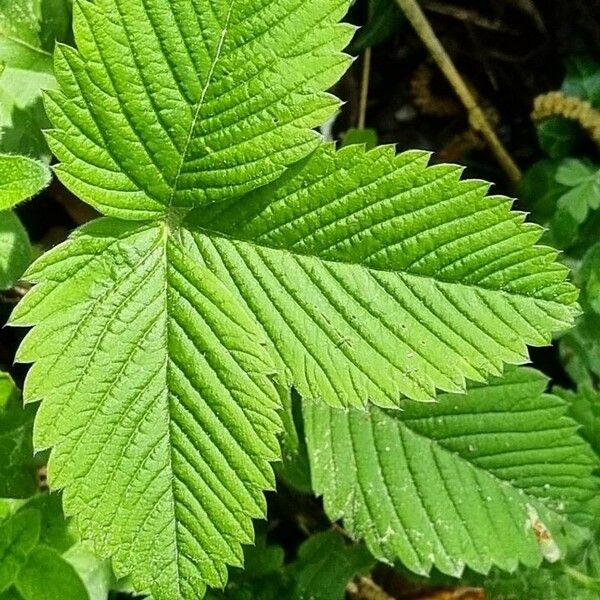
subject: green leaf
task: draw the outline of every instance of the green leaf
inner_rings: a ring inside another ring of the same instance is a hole
[[[363,546],[347,543],[338,532],[328,531],[311,536],[300,548],[297,562],[292,566],[291,571],[296,581],[296,588],[292,600],[343,600],[347,584],[357,575],[367,573],[373,568],[375,561],[371,554]]]
[[[577,392],[555,388],[555,393],[564,399],[569,403],[569,413],[572,418],[582,425],[581,434],[600,457],[600,392],[589,387],[583,386],[578,389]]]
[[[41,90],[55,87],[56,83],[52,73],[52,56],[55,40],[66,41],[70,36],[70,22],[71,0],[20,0],[16,2],[0,2],[0,61],[5,67],[0,77],[0,149],[4,152],[20,153],[49,160],[50,154],[40,130],[48,125],[41,101]]]
[[[587,313],[577,321],[577,325],[561,338],[559,349],[564,366],[572,379],[579,385],[593,386],[596,380],[600,380],[600,339],[596,332],[600,330],[600,315],[592,313]]]
[[[11,211],[0,211],[0,290],[9,289],[19,280],[31,262],[32,258],[32,250],[28,235],[19,218]]]
[[[15,584],[17,590],[24,600],[55,600],[59,598],[63,600],[89,600],[89,596],[81,579],[72,565],[62,558],[60,554],[51,548],[40,545],[31,552],[26,563],[21,569]]]
[[[546,159],[537,162],[525,172],[518,186],[519,198],[531,213],[533,221],[543,224],[548,223],[555,212],[558,199],[567,189],[556,182],[556,173],[560,162]]]
[[[190,207],[238,196],[278,177],[287,166],[309,153],[320,141],[313,128],[328,119],[338,109],[339,101],[325,92],[349,66],[350,58],[341,52],[354,30],[337,22],[347,10],[348,0],[311,0],[298,4],[297,0],[238,2],[234,0],[169,0],[105,0],[98,2],[76,2],[74,9],[75,30],[78,52],[62,46],[55,55],[55,72],[62,90],[48,93],[46,107],[56,129],[49,134],[50,146],[62,163],[57,171],[72,191],[107,215],[139,220],[164,215],[172,207]]]
[[[38,541],[40,530],[40,512],[32,509],[24,509],[17,512],[8,519],[0,523],[0,592],[7,590],[16,580],[28,558]]]
[[[574,557],[565,564],[559,563],[549,568],[533,570],[522,569],[513,575],[505,575],[497,573],[485,582],[486,594],[486,599],[491,600],[561,600],[597,600],[600,590],[600,535],[596,534],[595,539],[588,543],[580,554]]]
[[[555,176],[557,182],[570,187],[574,187],[587,181],[595,179],[598,169],[594,167],[586,161],[570,158],[561,161],[558,167]]]
[[[0,155],[0,212],[9,209],[37,194],[50,183],[51,175],[49,168],[44,164],[32,159],[23,156],[13,155]]]
[[[23,408],[20,394],[9,375],[4,373],[0,372],[0,458],[0,497],[11,498],[26,498],[32,495],[37,488],[36,467],[33,457],[32,437],[35,408],[30,406]]]
[[[56,550],[61,554],[65,552],[78,542],[78,537],[74,529],[70,520],[66,518],[63,512],[60,494],[54,493],[37,494],[27,502],[27,507],[37,509],[41,514],[41,526],[39,539],[40,543],[50,547]]]
[[[561,89],[568,95],[573,95],[588,101],[595,107],[600,107],[600,63],[588,56],[573,56],[567,60],[567,73]]]
[[[150,589],[156,598],[202,597],[203,581],[218,586],[226,581],[225,563],[241,565],[241,543],[252,541],[252,518],[264,515],[265,505],[262,490],[275,484],[268,461],[278,458],[279,396],[269,377],[274,372],[264,349],[265,339],[228,291],[207,269],[193,263],[183,250],[188,236],[183,229],[171,236],[165,223],[135,224],[103,218],[78,231],[71,240],[42,257],[29,273],[32,280],[42,282],[29,293],[14,315],[19,324],[38,323],[19,350],[19,360],[37,361],[28,374],[25,390],[29,402],[44,398],[36,419],[35,442],[38,449],[54,446],[48,465],[49,481],[56,487],[67,487],[63,500],[68,514],[77,514],[81,535],[93,539],[98,556],[114,555],[114,568],[119,576],[132,569],[138,589]],[[68,301],[69,311],[55,310]]]
[[[520,563],[536,568],[543,558],[555,562],[566,550],[562,528],[566,514],[577,513],[577,519],[590,519],[583,512],[582,503],[597,494],[598,482],[591,474],[599,461],[577,433],[577,424],[565,415],[567,405],[557,397],[543,394],[547,379],[530,369],[513,369],[502,379],[470,389],[466,396],[445,395],[435,405],[405,404],[403,412],[388,412],[373,407],[369,412],[333,410],[316,403],[305,403],[306,430],[314,489],[324,497],[325,509],[331,519],[343,519],[344,526],[355,538],[363,538],[375,557],[389,561],[399,560],[409,569],[425,576],[433,566],[448,575],[460,576],[465,566],[485,574],[494,565],[513,572]]]
[[[359,144],[363,144],[368,151],[373,148],[378,144],[377,132],[373,129],[355,129],[351,128],[345,134],[343,140],[342,147]]]
[[[101,561],[97,558],[80,544],[76,544],[63,554],[62,558],[72,566],[83,583],[87,591],[90,600],[106,600],[113,581],[113,576],[109,561]]]
[[[294,587],[294,582],[288,573],[284,565],[284,551],[280,546],[267,543],[266,536],[258,534],[255,546],[245,547],[245,570],[232,569],[228,586],[222,591],[209,591],[205,600],[228,599],[226,600],[278,600],[291,598]]]
[[[549,332],[571,323],[575,311],[573,286],[563,281],[567,271],[554,262],[555,250],[533,246],[542,232],[537,226],[523,223],[523,215],[510,212],[510,201],[500,196],[485,197],[489,185],[479,181],[460,181],[460,168],[446,165],[427,168],[428,155],[417,151],[395,156],[392,148],[382,147],[369,152],[353,145],[338,152],[326,145],[302,163],[290,169],[278,183],[264,187],[240,201],[200,210],[189,218],[190,225],[205,229],[192,235],[196,245],[193,261],[207,265],[247,306],[261,324],[303,398],[321,398],[333,406],[362,406],[369,400],[383,407],[397,406],[403,397],[432,401],[438,389],[457,392],[465,389],[465,378],[482,381],[488,374],[501,374],[503,362],[520,363],[526,360],[525,342],[539,345],[550,342]]]
[[[398,29],[400,25],[404,20],[404,15],[394,0],[369,0],[368,17],[367,23],[358,31],[350,47],[351,53],[359,53],[366,48],[374,46],[384,41]]]
[[[574,159],[565,159],[559,166],[556,173],[556,181],[561,184],[572,188],[558,199],[557,206],[557,217],[560,213],[569,212],[578,224],[584,223],[590,210],[600,209],[600,169],[585,162]]]
[[[559,117],[554,117],[545,120],[537,126],[537,135],[540,146],[545,153],[552,158],[561,158],[570,155],[583,138],[581,128],[578,123]]]

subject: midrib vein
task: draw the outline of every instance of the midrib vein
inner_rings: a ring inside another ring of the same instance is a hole
[[[219,40],[215,54],[208,73],[207,78],[194,112],[194,116],[190,127],[178,167],[171,194],[169,198],[168,207],[170,209],[173,203],[175,195],[178,189],[178,185],[194,134],[200,114],[202,108],[218,62],[221,56],[222,51],[236,0],[231,0],[231,2]]]
[[[10,35],[4,30],[0,30],[0,36],[15,44],[23,47],[31,51],[46,57],[51,58],[52,54],[46,51],[41,48],[36,47],[28,43],[21,39],[14,37]]]

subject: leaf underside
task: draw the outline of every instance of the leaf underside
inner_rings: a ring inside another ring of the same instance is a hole
[[[59,90],[48,93],[46,106],[54,127],[47,137],[60,162],[56,172],[66,186],[107,216],[75,232],[67,242],[42,257],[27,274],[36,285],[14,312],[12,323],[32,327],[19,352],[19,360],[33,363],[24,390],[26,402],[42,401],[33,431],[37,448],[52,448],[48,475],[52,487],[64,488],[64,506],[100,556],[112,556],[119,576],[131,571],[138,590],[149,590],[157,600],[201,598],[206,585],[223,586],[227,564],[241,564],[241,543],[252,542],[252,518],[265,515],[263,490],[274,486],[269,462],[279,458],[280,393],[293,382],[306,398],[319,398],[333,406],[398,406],[405,398],[432,401],[438,390],[462,392],[468,379],[479,381],[502,372],[503,364],[527,361],[526,344],[545,344],[577,315],[576,294],[551,249],[535,246],[541,231],[510,210],[509,199],[486,195],[488,185],[479,181],[460,181],[460,169],[449,166],[427,167],[427,154],[412,151],[398,156],[388,147],[367,152],[356,146],[337,152],[310,129],[332,116],[339,102],[325,92],[342,74],[350,60],[342,51],[353,29],[337,23],[348,7],[348,0],[79,0],[74,7],[77,50],[62,46],[54,56]]]
[[[437,405],[406,404],[402,411],[387,411],[374,407],[368,412],[335,410],[318,403],[306,403],[304,408],[306,432],[314,489],[323,496],[326,513],[333,519],[343,519],[344,526],[354,537],[363,539],[376,557],[391,562],[398,560],[416,573],[428,574],[432,566],[449,575],[460,576],[465,566],[485,574],[493,565],[512,572],[521,564],[536,568],[544,557],[553,563],[565,553],[564,515],[579,514],[584,503],[598,493],[598,481],[591,475],[599,460],[577,433],[578,424],[565,415],[568,406],[556,396],[542,394],[547,380],[537,372],[526,368],[510,370],[504,378],[470,389],[465,396],[441,395]]]

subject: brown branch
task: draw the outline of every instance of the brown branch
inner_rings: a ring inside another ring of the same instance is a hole
[[[518,167],[496,134],[474,96],[468,87],[433,30],[430,24],[416,0],[396,0],[398,4],[426,46],[467,110],[471,127],[480,132],[506,174],[513,183],[517,183],[522,175]]]

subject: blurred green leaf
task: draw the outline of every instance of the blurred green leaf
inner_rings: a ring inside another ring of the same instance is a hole
[[[593,386],[600,377],[600,338],[597,333],[600,329],[600,316],[594,313],[586,313],[579,319],[574,328],[561,338],[559,344],[560,355],[565,369],[574,382],[580,385]]]
[[[542,150],[551,158],[562,158],[571,154],[583,138],[583,134],[579,125],[572,121],[559,117],[554,117],[542,121],[537,127],[537,135],[539,144]]]
[[[562,86],[562,90],[565,94],[578,97],[588,101],[595,107],[600,107],[600,63],[588,56],[575,56],[568,59],[566,64],[567,70],[566,76]]]
[[[18,153],[49,160],[51,154],[40,131],[49,125],[41,101],[41,90],[54,88],[56,84],[53,74],[52,56],[55,40],[70,42],[71,0],[20,0],[0,2],[0,61],[5,67],[0,79],[0,151]]]
[[[373,129],[360,129],[350,128],[345,134],[341,146],[344,147],[359,144],[364,144],[367,150],[374,148],[378,143],[378,139],[377,132]]]
[[[40,543],[50,547],[62,554],[74,545],[79,539],[76,531],[70,519],[66,519],[63,512],[61,497],[58,493],[40,494],[30,499],[26,506],[36,508],[41,514]]]
[[[584,182],[597,179],[598,168],[594,166],[587,161],[571,158],[567,158],[560,163],[556,171],[555,179],[559,183],[570,187],[574,187]]]
[[[38,161],[24,156],[4,154],[0,154],[0,211],[7,210],[32,197],[45,188],[50,183],[51,177],[50,169],[44,164]]]
[[[49,547],[40,545],[31,552],[26,563],[19,572],[15,585],[17,590],[24,600],[89,600],[89,596],[85,587],[75,568],[68,562],[55,550]]]
[[[560,163],[556,160],[542,159],[530,167],[524,174],[519,184],[518,195],[531,215],[532,219],[541,224],[547,224],[556,210],[558,199],[566,190],[565,186],[557,183],[556,178],[556,173]]]
[[[32,258],[32,250],[28,235],[25,229],[16,215],[11,211],[2,211],[0,214],[0,290],[5,290],[11,288],[21,277],[31,262]]]
[[[0,592],[7,590],[16,580],[28,559],[30,553],[38,542],[40,530],[40,512],[33,509],[22,509],[0,524]]]
[[[20,393],[8,374],[0,373],[0,496],[11,498],[25,498],[32,495],[35,491],[37,486],[36,475],[36,467],[33,456],[32,434],[33,428],[33,421],[36,411],[33,405],[23,406]]]
[[[73,567],[81,579],[88,593],[89,600],[106,600],[106,599],[114,581],[114,577],[110,566],[110,562],[106,560],[100,560],[82,545],[78,543],[63,554],[63,558]]]
[[[357,54],[366,48],[376,45],[384,41],[397,30],[399,26],[404,20],[404,16],[400,9],[394,0],[369,0],[368,13],[368,21],[356,34],[349,48],[350,53]]]
[[[357,575],[368,573],[373,567],[376,561],[364,546],[347,542],[340,533],[332,530],[316,534],[310,537],[300,548],[297,562],[290,569],[296,580],[296,589],[292,600],[343,600],[347,584]]]

